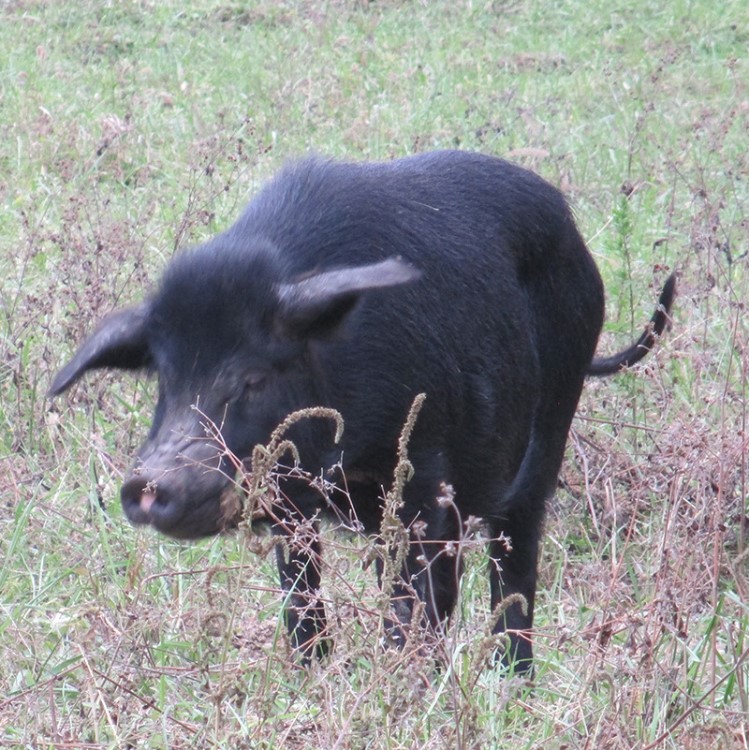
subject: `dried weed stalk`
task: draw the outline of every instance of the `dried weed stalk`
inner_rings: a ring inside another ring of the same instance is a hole
[[[397,461],[394,471],[392,488],[385,493],[382,520],[380,526],[379,553],[382,566],[381,579],[382,601],[384,609],[388,607],[396,585],[401,581],[410,543],[409,533],[399,516],[404,504],[403,495],[405,486],[413,476],[414,468],[408,457],[408,444],[420,411],[426,398],[426,394],[418,394],[414,400],[399,438],[398,445]]]
[[[297,448],[291,440],[284,437],[289,428],[303,419],[316,418],[333,420],[336,424],[335,443],[340,441],[344,428],[343,418],[337,410],[326,407],[311,407],[296,411],[286,417],[271,435],[267,445],[255,445],[249,462],[250,470],[242,472],[242,483],[244,498],[243,521],[241,527],[251,531],[252,518],[263,517],[272,517],[274,505],[278,498],[278,488],[276,474],[276,468],[285,454],[290,453],[292,457],[295,471],[299,472],[300,456]],[[309,476],[310,483],[314,483],[314,478]]]

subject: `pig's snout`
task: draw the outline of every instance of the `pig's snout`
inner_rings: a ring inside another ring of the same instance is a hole
[[[158,471],[146,466],[137,467],[121,488],[121,500],[125,514],[131,523],[138,525],[150,525],[159,531],[173,537],[186,539],[212,535],[236,526],[241,516],[241,503],[235,498],[234,485],[229,469],[200,465]]]
[[[144,474],[139,474],[129,479],[123,486],[121,492],[121,499],[124,511],[131,522],[138,525],[150,524],[167,533],[171,530],[184,514],[184,504],[177,499],[166,481],[159,481]]]

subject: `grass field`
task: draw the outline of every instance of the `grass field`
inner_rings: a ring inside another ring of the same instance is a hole
[[[749,361],[749,11],[744,0],[482,1],[227,1],[5,0],[0,4],[0,680],[0,746],[18,748],[388,748],[712,749],[749,747],[749,563],[747,384]],[[381,649],[382,609],[373,571],[361,569],[368,542],[326,532],[326,591],[338,646],[326,665],[302,671],[290,660],[282,629],[275,566],[259,545],[235,536],[184,545],[127,525],[118,503],[119,483],[149,426],[154,384],[127,376],[97,375],[52,404],[44,397],[52,376],[98,318],[115,307],[141,298],[177,248],[200,241],[232,222],[249,195],[289,157],[313,151],[337,157],[384,159],[447,146],[500,154],[537,171],[566,192],[607,284],[607,321],[601,353],[625,346],[646,321],[669,270],[681,273],[672,329],[651,357],[629,374],[587,384],[575,422],[557,495],[549,509],[536,608],[536,673],[532,681],[504,677],[486,664],[487,586],[482,551],[469,553],[460,602],[439,670],[414,652]]]

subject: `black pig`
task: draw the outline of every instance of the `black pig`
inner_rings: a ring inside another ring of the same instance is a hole
[[[378,532],[384,489],[392,482],[399,433],[416,394],[427,394],[408,446],[414,474],[405,487],[401,519],[413,538],[396,609],[402,628],[408,627],[415,595],[423,600],[429,626],[439,631],[454,608],[461,562],[446,545],[463,534],[462,522],[471,515],[484,520],[490,540],[491,607],[513,593],[525,598],[509,607],[495,629],[511,633],[507,658],[519,670],[529,668],[538,547],[545,503],[554,490],[568,432],[585,376],[611,374],[643,358],[665,326],[674,291],[674,277],[668,280],[650,325],[636,344],[608,359],[593,359],[605,309],[602,282],[562,194],[535,174],[496,158],[464,152],[435,152],[384,163],[337,163],[312,157],[286,167],[252,202],[236,224],[204,245],[180,254],[169,265],[158,289],[145,303],[109,315],[52,382],[51,394],[61,393],[92,368],[148,369],[158,374],[159,396],[150,433],[120,494],[128,518],[175,537],[194,538],[235,526],[239,518],[221,501],[237,472],[228,452],[243,459],[293,410],[320,405],[338,409],[346,424],[341,444],[334,444],[329,424],[310,419],[292,428],[302,467],[315,476],[322,473],[345,490],[327,496],[291,474],[283,482],[271,526],[282,535],[327,509],[353,515],[366,532]],[[282,586],[290,593],[287,618],[293,644],[305,659],[326,649],[324,608],[316,596],[320,585],[319,540],[278,546]],[[437,501],[450,484],[455,503]],[[220,428],[221,441],[205,427],[208,422]]]

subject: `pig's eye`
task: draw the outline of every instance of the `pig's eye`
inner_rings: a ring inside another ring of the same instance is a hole
[[[256,371],[258,372],[250,372],[245,375],[243,389],[243,397],[250,397],[256,394],[263,389],[267,382],[267,377],[266,373]]]

